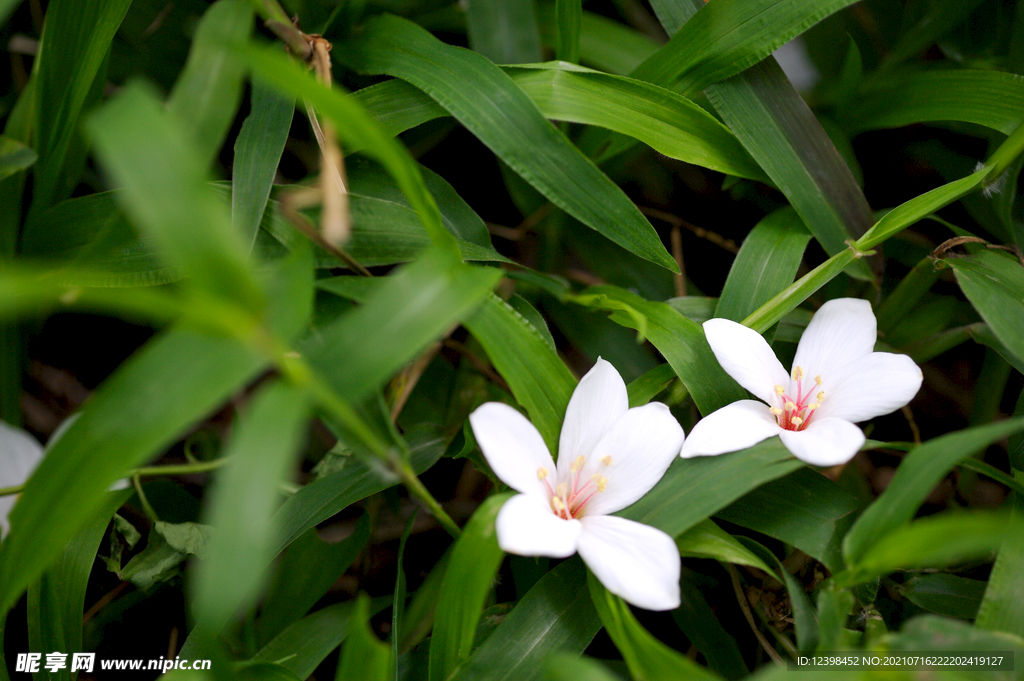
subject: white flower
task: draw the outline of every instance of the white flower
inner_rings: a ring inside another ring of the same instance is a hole
[[[43,455],[43,449],[33,438],[23,431],[12,427],[0,420],[0,488],[12,487],[24,484],[37,466]],[[0,538],[5,537],[9,530],[8,516],[17,498],[17,495],[0,496]]]
[[[792,373],[788,374],[760,334],[736,322],[714,318],[704,323],[705,335],[718,361],[731,377],[766,404],[752,400],[740,400],[707,416],[694,427],[680,454],[685,458],[743,450],[776,434],[798,459],[817,466],[833,466],[849,461],[865,441],[864,433],[854,424],[891,412],[907,404],[919,390],[923,375],[913,360],[904,355],[873,352],[876,336],[876,321],[868,301],[848,298],[831,300],[818,309],[799,342]]]
[[[502,403],[485,403],[469,416],[479,446],[495,474],[518,493],[500,509],[496,522],[498,543],[505,552],[528,556],[567,557],[577,552],[608,590],[635,605],[650,610],[670,610],[679,606],[680,557],[673,539],[660,530],[623,518],[609,515],[634,503],[655,485],[679,452],[685,435],[665,405],[656,402],[629,410],[626,386],[613,366],[600,358],[592,370],[580,381],[569,403],[560,436],[557,467],[537,429],[515,409]]]

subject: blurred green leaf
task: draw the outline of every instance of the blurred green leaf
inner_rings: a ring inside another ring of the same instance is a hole
[[[1018,418],[951,433],[929,441],[915,448],[903,459],[885,490],[864,512],[843,539],[843,553],[849,565],[856,565],[877,543],[879,538],[909,521],[934,487],[958,462],[999,439],[1024,429],[1024,418]]]
[[[889,68],[923,51],[949,31],[967,20],[973,11],[981,4],[982,0],[933,0],[932,2],[918,4],[910,10],[917,9],[916,23],[904,32],[897,43],[888,51],[881,66],[882,69]]]
[[[587,579],[590,594],[606,630],[624,659],[633,679],[638,681],[668,679],[689,679],[712,681],[719,677],[658,640],[642,627],[623,600],[607,591],[601,583],[588,570]]]
[[[1020,523],[1012,523],[1005,514],[986,512],[949,512],[920,519],[873,536],[871,546],[850,562],[850,568],[832,577],[837,587],[852,586],[900,569],[938,568],[971,560],[991,558],[1004,540],[1021,531]]]
[[[498,64],[529,63],[542,61],[540,38],[533,0],[469,0],[466,9],[467,31],[470,48]]]
[[[544,681],[621,681],[620,677],[613,674],[604,666],[595,660],[586,656],[580,657],[563,653],[557,653],[550,656],[543,664],[544,674],[540,678]]]
[[[523,597],[456,675],[452,681],[534,681],[542,676],[542,661],[554,652],[582,653],[600,629],[601,624],[588,592],[582,586],[586,573],[583,563],[577,558],[571,558],[548,573]]]
[[[203,15],[193,36],[188,60],[167,101],[167,109],[187,129],[204,165],[208,166],[217,155],[234,120],[242,94],[244,69],[234,60],[228,58],[231,44],[246,40],[252,31],[254,7],[250,0],[217,0]]]
[[[787,591],[799,650],[803,652],[814,650],[819,638],[817,615],[802,582],[796,579],[777,556],[759,543],[748,537],[741,537],[737,540],[743,545],[750,548],[751,552],[760,556],[767,563],[774,564],[777,569],[768,571],[771,576],[777,580],[780,575]]]
[[[76,132],[83,106],[109,50],[111,42],[130,5],[132,0],[61,0],[47,5],[45,26],[34,68],[34,82],[35,150],[39,157],[34,170],[32,206],[30,210],[33,216],[48,207],[61,196],[60,178],[72,139]]]
[[[485,602],[505,553],[498,546],[494,522],[500,507],[513,495],[501,494],[489,498],[479,507],[465,527],[455,545],[449,565],[441,585],[430,648],[430,681],[444,681],[450,678],[456,670],[470,655],[477,627]]]
[[[973,619],[977,613],[986,587],[986,582],[982,580],[970,579],[947,573],[935,573],[915,576],[896,586],[896,590],[906,598],[923,609],[942,615],[964,619]]]
[[[17,172],[33,165],[38,157],[34,150],[18,141],[8,137],[0,136],[0,181]]]
[[[668,304],[646,300],[626,290],[610,286],[595,286],[584,290],[582,299],[588,306],[612,311],[611,319],[621,325],[642,331],[673,368],[690,393],[702,414],[707,414],[744,397],[746,393],[721,368],[708,345],[701,327],[677,312]],[[645,322],[641,330],[640,319]],[[630,312],[623,312],[624,306]]]
[[[991,571],[974,624],[980,629],[1009,632],[1018,636],[1024,636],[1024,581],[1021,577],[1024,566],[1024,532],[1006,538],[999,549],[999,553]],[[1022,496],[1018,493],[1013,495],[1013,517],[1019,521],[1023,509]],[[1019,471],[1015,471],[1015,479],[1020,480],[1023,476]]]
[[[232,171],[232,221],[236,231],[251,241],[255,240],[291,126],[295,107],[294,99],[276,92],[258,78],[252,81],[251,112],[243,123],[235,143]]]
[[[475,314],[463,322],[468,330],[479,341],[491,362],[508,384],[514,397],[525,408],[533,423],[541,433],[553,457],[557,456],[558,440],[563,418],[576,382],[562,360],[529,321],[496,296],[491,295]]]
[[[713,316],[739,322],[792,282],[795,276],[810,237],[804,224],[793,209],[785,208],[774,212],[760,221],[748,234],[733,263]]]
[[[246,255],[247,249],[239,234],[232,229],[229,216],[222,202],[212,193],[205,168],[188,135],[161,107],[152,94],[141,86],[135,85],[123,89],[118,97],[89,118],[88,127],[103,165],[125,189],[115,196],[141,232],[153,239],[166,263],[178,268],[202,290],[241,304],[245,309],[255,312],[260,308],[262,298]]]
[[[580,26],[582,19],[582,0],[555,0],[556,28],[555,55],[557,60],[572,63],[578,63],[580,50]]]
[[[762,560],[731,535],[723,530],[710,519],[705,519],[676,537],[676,544],[681,556],[707,558],[734,564],[751,566],[769,573],[773,571]]]
[[[370,628],[370,614],[369,600],[363,593],[357,599],[349,634],[344,644],[338,665],[337,678],[365,681],[388,681],[394,661],[391,656],[390,648],[377,638]]]
[[[709,605],[702,593],[702,589],[685,577],[680,582],[681,606],[671,613],[673,619],[687,637],[704,657],[710,670],[729,680],[737,680],[749,676],[749,671],[735,639],[731,633],[724,628],[723,623]]]
[[[954,121],[974,123],[988,127],[1006,134],[1013,132],[1021,121],[1024,104],[1024,76],[994,71],[970,70],[915,71],[908,70],[893,73],[885,77],[873,79],[870,88],[853,99],[851,108],[841,111],[843,121],[854,132],[883,128],[897,128],[919,123]]]
[[[272,558],[273,542],[277,529],[272,518],[278,504],[278,487],[287,477],[305,433],[309,407],[303,394],[295,388],[278,382],[264,387],[257,395],[242,417],[227,452],[230,461],[220,474],[206,516],[215,534],[209,553],[196,577],[196,613],[210,629],[218,629],[240,609],[253,604],[263,584],[264,568]]]
[[[982,251],[969,256],[949,258],[942,261],[954,270],[957,280],[968,299],[998,338],[1018,360],[1024,361],[1024,268],[1015,258],[992,251]]]
[[[246,664],[239,667],[234,671],[233,677],[242,681],[301,681],[301,677],[298,676],[285,667],[277,664],[265,663],[257,663],[253,664]]]
[[[158,337],[120,367],[91,397],[79,417],[43,460],[12,513],[11,524],[20,528],[0,546],[0,613],[8,611],[25,587],[56,557],[70,538],[101,508],[109,485],[160,451],[246,383],[266,365],[264,361],[233,340],[205,336],[185,330],[173,330]]]
[[[782,445],[778,439],[772,438],[743,451],[717,456],[675,460],[659,483],[647,495],[618,515],[656,527],[675,537],[762,484],[785,475],[802,466]]]
[[[1017,660],[1024,654],[1024,639],[1016,635],[1000,632],[985,631],[964,622],[934,615],[923,615],[908,621],[901,631],[885,638],[882,643],[886,651],[890,651],[897,654],[910,651],[933,652],[940,653],[952,650],[983,654],[993,651],[1012,651]],[[1020,674],[990,671],[986,670],[984,678],[1014,678]],[[969,677],[975,679],[981,677],[980,673]]]
[[[677,268],[653,228],[624,194],[558,131],[550,125],[529,98],[499,69],[480,55],[444,44],[416,25],[393,16],[382,16],[368,22],[366,30],[343,56],[357,70],[368,73],[386,73],[407,80],[433,97],[515,171],[559,207],[628,250],[673,271]],[[424,67],[437,61],[447,65],[444,72]]]
[[[594,12],[583,11],[580,20],[579,45],[580,61],[602,71],[620,75],[628,74],[659,48],[657,41],[641,31]],[[546,45],[557,48],[557,31],[556,2],[541,1],[537,8],[542,36]]]
[[[292,623],[305,615],[308,611],[348,569],[363,550],[370,537],[370,523],[368,514],[362,514],[349,537],[336,543],[328,543],[320,538],[315,528],[310,528],[289,545],[276,569],[263,604],[257,626],[260,640],[266,642],[273,638]]]
[[[842,539],[856,518],[858,507],[857,499],[827,478],[804,466],[783,478],[769,481],[716,513],[716,517],[757,531],[796,547],[820,561],[833,573],[843,569],[841,547]],[[765,509],[771,509],[772,513],[765,513]]]

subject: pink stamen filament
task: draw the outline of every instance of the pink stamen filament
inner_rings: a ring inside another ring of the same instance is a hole
[[[823,392],[819,392],[817,401],[813,403],[809,402],[814,389],[809,386],[806,395],[803,390],[802,381],[804,373],[800,367],[795,367],[793,374],[793,379],[796,385],[796,400],[789,396],[781,386],[776,386],[776,393],[781,400],[783,405],[782,409],[772,409],[779,425],[786,430],[799,431],[806,429],[823,396]],[[820,386],[821,382],[819,377],[815,379],[816,386]]]

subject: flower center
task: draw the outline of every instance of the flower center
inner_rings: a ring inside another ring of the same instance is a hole
[[[547,481],[549,471],[543,467],[538,468],[537,475],[540,480],[544,481],[550,495],[550,506],[553,513],[557,516],[567,520],[583,517],[586,504],[598,493],[605,491],[608,479],[599,472],[592,475],[581,484],[581,472],[586,462],[586,457],[581,455],[572,464],[568,481],[557,483],[553,489],[551,483]],[[612,459],[610,455],[601,458],[601,471],[611,465]]]
[[[811,396],[815,389],[821,386],[822,380],[820,375],[815,377],[815,387],[808,386],[805,395],[803,385],[804,371],[801,367],[795,366],[792,375],[793,383],[790,387],[792,392],[795,386],[795,395],[787,394],[782,385],[776,385],[774,389],[784,404],[782,408],[773,407],[769,410],[776,416],[778,425],[784,429],[794,431],[804,430],[808,425],[816,410],[821,407],[825,393],[819,390],[815,397],[815,402],[811,403]]]

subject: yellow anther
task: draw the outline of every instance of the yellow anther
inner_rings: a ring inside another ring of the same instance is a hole
[[[556,486],[555,493],[557,497],[565,497],[567,494],[567,487],[565,483],[561,483]]]
[[[612,458],[611,455],[607,455],[601,459],[601,463],[605,466],[610,466],[612,462]]]
[[[803,419],[797,416],[794,416],[791,421],[794,426],[798,426],[802,424],[803,423]]]
[[[597,492],[601,492],[605,491],[607,485],[608,479],[602,476],[597,482]]]
[[[793,380],[800,381],[804,378],[804,370],[800,367],[796,365],[793,370],[792,376]]]
[[[818,386],[820,386],[822,383],[822,379],[820,375],[818,375],[815,377],[815,381]]]
[[[822,391],[817,394],[816,399],[819,403],[823,400],[825,393]]]
[[[578,472],[582,468],[585,463],[585,456],[581,455],[576,458],[571,467],[571,472]]]
[[[539,467],[537,471],[537,475],[538,479],[543,480],[547,478],[550,471],[544,467]]]
[[[784,394],[785,391],[782,385],[776,385],[774,388],[775,393],[780,396]]]
[[[560,513],[560,512],[564,511],[565,507],[564,503],[562,502],[561,498],[557,497],[553,497],[551,503],[552,506],[555,511]]]
[[[815,403],[807,406],[806,408],[808,411],[812,411],[817,409],[821,407],[821,402],[817,402]]]
[[[787,411],[791,411],[796,409],[796,407],[795,403],[791,401],[787,401],[784,405],[784,407]]]
[[[775,407],[771,407],[770,410],[771,413],[777,416],[781,415],[784,412],[780,409]]]

